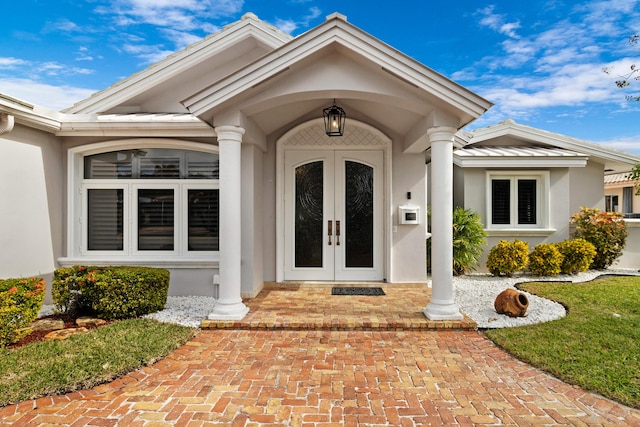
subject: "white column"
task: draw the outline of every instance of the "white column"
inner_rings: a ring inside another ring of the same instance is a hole
[[[219,148],[219,178],[220,182],[219,195],[219,203],[220,207],[219,221],[220,257],[219,271],[220,283],[219,297],[213,309],[208,318],[212,320],[240,320],[248,313],[249,309],[242,301],[241,294],[241,175],[241,146],[244,129],[236,126],[217,126],[215,129],[217,136]]]
[[[453,278],[453,230],[452,223],[453,201],[453,140],[456,129],[447,127],[437,127],[428,130],[428,134],[431,144],[431,216],[432,244],[431,248],[432,294],[429,304],[423,310],[424,315],[431,320],[457,320],[463,318],[454,299]]]

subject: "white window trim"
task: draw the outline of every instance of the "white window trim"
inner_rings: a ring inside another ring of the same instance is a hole
[[[135,138],[124,140],[97,143],[70,148],[67,154],[67,256],[58,259],[61,265],[92,263],[96,265],[116,263],[127,265],[163,265],[168,264],[186,267],[206,264],[211,267],[219,263],[219,251],[186,251],[188,235],[187,224],[181,224],[188,217],[186,204],[175,210],[177,235],[173,251],[134,251],[131,240],[137,238],[132,231],[133,221],[137,221],[131,206],[123,206],[124,218],[123,230],[125,238],[123,251],[87,251],[87,233],[82,228],[86,226],[87,210],[86,188],[123,188],[127,191],[132,191],[133,186],[148,188],[151,184],[158,183],[165,188],[180,187],[175,196],[182,199],[181,192],[186,198],[187,190],[196,188],[219,189],[219,181],[189,180],[84,180],[84,156],[127,149],[166,148],[198,151],[219,154],[218,146],[174,139],[162,138]],[[130,196],[125,198],[125,204],[135,204]],[[183,233],[177,231],[179,226],[185,227]]]
[[[486,216],[487,220],[486,229],[489,231],[504,230],[513,231],[523,231],[530,232],[536,230],[548,230],[550,217],[550,175],[549,171],[524,171],[503,170],[499,171],[486,171]],[[513,185],[520,179],[536,179],[536,209],[537,215],[536,220],[536,224],[526,225],[517,223],[517,185]],[[492,211],[492,179],[509,179],[513,182],[510,187],[511,191],[510,224],[493,224]]]

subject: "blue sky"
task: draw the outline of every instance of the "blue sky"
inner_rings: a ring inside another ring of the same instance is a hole
[[[570,0],[527,1],[497,0],[493,2],[466,0],[439,2],[421,0],[388,2],[365,0],[346,0],[338,3],[309,0],[22,0],[3,3],[3,22],[0,28],[0,92],[33,103],[59,110],[140,70],[250,12],[290,34],[296,36],[322,23],[327,15],[337,11],[347,16],[349,22],[493,102],[495,106],[468,129],[489,126],[510,117],[520,123],[640,154],[640,102],[626,101],[625,94],[640,93],[640,80],[626,91],[615,87],[615,77],[627,72],[631,64],[640,64],[640,45],[633,47],[628,42],[629,35],[640,32],[640,0],[597,0],[577,2]],[[603,72],[604,66],[612,69],[610,76]]]

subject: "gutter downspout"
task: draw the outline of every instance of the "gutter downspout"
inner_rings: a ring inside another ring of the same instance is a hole
[[[7,113],[0,113],[0,135],[11,132],[13,130],[14,124],[14,116]]]

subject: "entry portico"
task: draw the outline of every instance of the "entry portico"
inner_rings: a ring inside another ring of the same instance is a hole
[[[170,295],[214,295],[217,301],[208,318],[215,320],[239,320],[248,313],[242,298],[256,297],[265,282],[374,282],[426,284],[427,192],[431,202],[432,276],[431,300],[423,312],[431,320],[461,319],[452,286],[453,152],[460,130],[491,107],[491,103],[364,32],[338,13],[328,16],[325,22],[294,39],[250,14],[202,40],[59,113],[0,96],[1,113],[16,121],[0,138],[2,155],[35,175],[29,195],[41,194],[39,209],[30,209],[30,217],[2,213],[16,254],[31,253],[19,230],[50,229],[51,247],[41,258],[44,272],[69,265],[142,265],[162,267],[171,270]],[[328,136],[323,126],[322,111],[335,103],[347,112],[343,136]],[[34,275],[28,267],[17,264],[3,270],[7,276]],[[4,189],[12,196],[24,192],[19,186]],[[43,164],[42,171],[32,172],[32,164]],[[426,162],[431,164],[428,180]]]
[[[296,173],[291,167],[305,161],[287,161],[287,153],[303,152],[316,159],[316,152],[331,153],[331,166],[336,153],[351,150],[350,155],[359,162],[365,153],[380,152],[380,165],[373,164],[374,200],[373,251],[371,268],[354,268],[348,280],[385,280],[390,282],[425,281],[424,256],[416,266],[403,262],[413,251],[424,255],[425,217],[424,191],[416,193],[416,184],[424,186],[424,152],[431,149],[432,173],[431,186],[433,243],[432,300],[423,313],[430,319],[441,320],[462,318],[453,297],[452,266],[453,143],[455,132],[490,108],[490,103],[391,48],[349,24],[344,16],[333,14],[323,24],[283,45],[254,62],[184,100],[182,104],[194,115],[218,129],[236,129],[234,138],[258,148],[269,161],[275,160],[275,280],[336,280],[337,276],[315,276],[313,271],[327,273],[326,264],[296,266],[294,243],[295,237],[292,208],[295,188],[287,179]],[[242,229],[237,212],[228,206],[241,206],[250,199],[240,193],[248,187],[236,188],[221,175],[220,186],[221,204],[228,203],[227,209],[221,211],[221,248],[233,248]],[[220,300],[221,307],[240,299],[239,270],[241,252],[240,248],[221,256],[220,281],[225,293]],[[317,115],[334,100],[349,113],[344,137],[332,138],[325,136]],[[397,208],[410,192],[420,204],[422,219],[417,227],[399,230]],[[342,210],[334,217],[333,211],[321,221],[324,249],[329,248],[331,235],[339,230]],[[222,163],[236,157],[237,144],[219,143]],[[339,202],[344,196],[341,189],[341,184],[326,191]],[[247,307],[232,303],[236,316],[242,316]],[[242,243],[259,244],[256,236],[245,236]],[[213,312],[209,318],[228,317],[227,307],[222,313]],[[333,177],[344,175],[332,165],[329,173]],[[343,258],[336,263],[345,269]],[[403,238],[411,241],[405,248]]]

